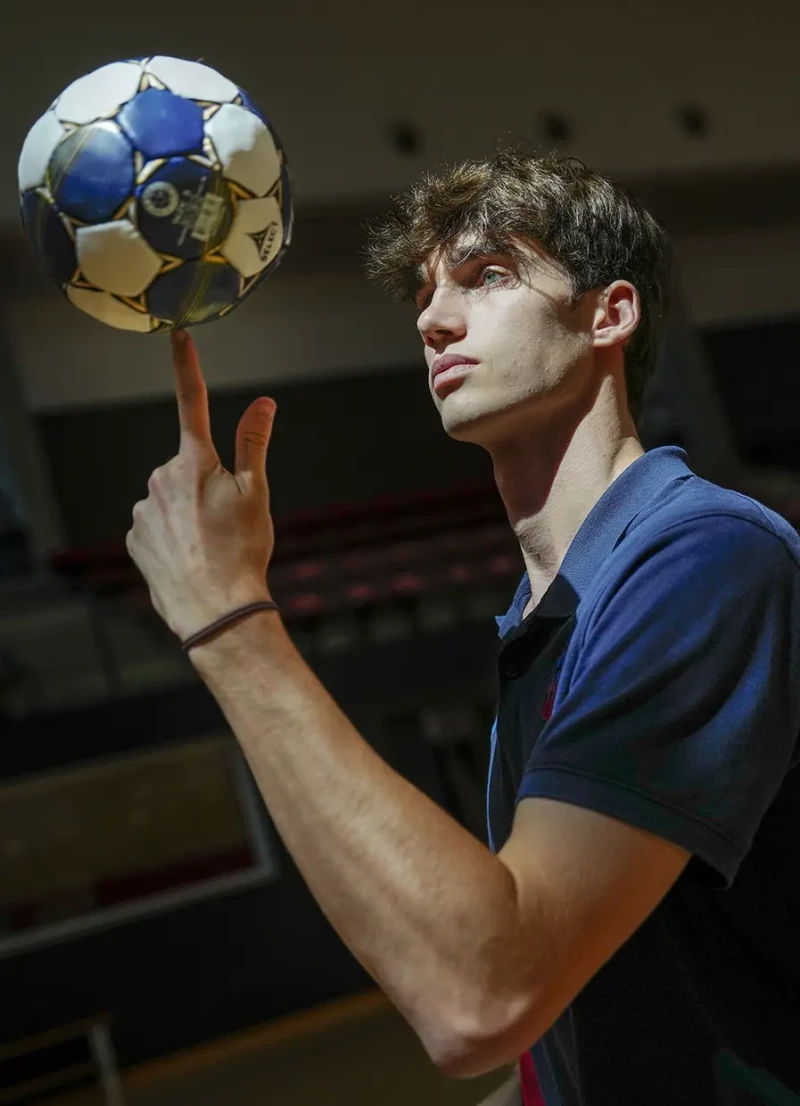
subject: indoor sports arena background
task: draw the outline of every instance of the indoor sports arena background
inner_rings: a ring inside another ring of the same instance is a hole
[[[41,275],[18,224],[14,166],[27,129],[59,89],[105,61],[159,51],[207,62],[247,87],[275,122],[288,154],[297,211],[294,242],[278,274],[231,318],[196,332],[210,388],[213,430],[224,456],[243,405],[265,390],[280,408],[269,463],[278,538],[271,583],[298,644],[328,688],[379,753],[480,837],[484,832],[484,788],[494,697],[495,622],[514,590],[521,564],[483,455],[447,440],[429,399],[412,312],[387,302],[362,273],[363,226],[409,181],[440,162],[486,154],[502,139],[572,154],[636,187],[674,235],[679,305],[645,409],[645,445],[681,444],[699,474],[753,494],[800,525],[800,106],[796,62],[800,9],[783,1],[676,0],[670,6],[597,4],[461,3],[216,5],[207,0],[133,10],[89,0],[79,8],[46,1],[16,6],[2,40],[0,165],[0,1103],[239,1104],[470,1103],[491,1088],[493,1078],[455,1083],[437,1072],[327,924],[275,834],[222,717],[175,641],[155,616],[123,545],[132,505],[144,492],[148,474],[175,451],[177,432],[166,339],[115,332],[74,311]]]

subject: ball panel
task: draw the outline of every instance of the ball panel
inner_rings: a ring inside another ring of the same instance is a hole
[[[136,222],[143,236],[157,251],[191,261],[217,246],[226,236],[233,220],[233,205],[227,184],[218,171],[184,158],[172,158],[136,189]]]
[[[167,321],[173,326],[192,326],[217,316],[238,298],[241,283],[238,273],[227,265],[200,260],[184,264],[178,268],[159,277],[152,284],[147,294],[148,311],[158,319]]]
[[[235,99],[239,91],[232,82],[210,67],[200,63],[166,56],[155,56],[146,67],[146,72],[151,73],[170,90],[178,95],[197,100],[220,103],[227,103]]]
[[[59,208],[66,213],[86,222],[104,221],[111,218],[132,193],[134,182],[134,152],[128,141],[112,123],[104,122],[83,127],[68,135],[57,147],[50,162],[48,184]]]
[[[259,287],[274,274],[275,270],[279,267],[285,256],[286,252],[285,243],[269,264],[253,279],[251,284],[247,288],[244,294],[247,295],[252,291]]]
[[[294,215],[287,167],[285,161],[282,167],[280,197],[282,218],[283,240],[279,249],[273,258],[247,288],[244,294],[248,294],[267,280],[275,271],[282,261],[290,245],[293,226]]]
[[[245,278],[255,276],[274,259],[281,247],[283,238],[280,207],[275,197],[239,201],[231,230],[220,252]]]
[[[23,224],[35,249],[42,259],[49,276],[59,285],[63,285],[71,279],[77,270],[77,257],[74,243],[54,205],[47,196],[38,191],[29,191],[23,195],[21,206]]]
[[[142,294],[161,269],[161,260],[127,218],[110,223],[80,228],[76,230],[76,250],[80,270],[88,281],[101,289],[120,296],[134,297]]]
[[[206,124],[206,133],[212,142],[222,165],[225,176],[260,198],[264,196],[274,187],[280,173],[280,157],[269,129],[260,119],[247,109],[233,104],[225,104]]]
[[[33,125],[24,142],[18,164],[18,184],[20,192],[39,187],[45,183],[49,163],[54,151],[66,133],[53,111],[48,111]]]
[[[242,106],[255,115],[263,122],[269,126],[269,121],[245,89],[240,88],[238,98],[241,102]],[[280,142],[275,143],[280,147]]]
[[[272,276],[281,263],[285,254],[285,250],[281,249],[273,260],[254,278],[252,282],[247,288],[244,295],[248,295],[253,291],[258,288]]]
[[[274,144],[282,156],[282,160],[285,160],[284,155],[285,149],[281,140],[272,123],[246,90],[240,87],[238,101],[240,101],[242,106],[255,115],[267,126],[271,133]]]
[[[142,67],[132,62],[114,62],[76,80],[63,92],[56,102],[55,113],[59,120],[80,125],[89,123],[112,114],[135,95],[139,87],[142,74]]]
[[[66,290],[69,300],[78,308],[99,321],[116,328],[142,333],[149,333],[155,326],[154,320],[147,313],[139,312],[116,299],[108,293],[68,285]]]
[[[142,154],[149,160],[203,151],[204,125],[202,110],[197,104],[165,90],[147,89],[136,96],[124,107],[117,118],[117,122]]]

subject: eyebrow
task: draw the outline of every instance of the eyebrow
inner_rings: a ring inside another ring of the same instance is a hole
[[[491,257],[512,259],[513,255],[510,250],[491,246],[489,242],[478,242],[460,247],[457,251],[450,253],[445,250],[443,255],[450,273],[470,261],[481,261]],[[415,302],[422,291],[431,286],[435,287],[435,282],[420,266],[415,273],[416,280],[412,289],[412,297]]]

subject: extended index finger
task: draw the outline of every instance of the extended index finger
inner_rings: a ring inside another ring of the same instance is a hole
[[[184,331],[173,331],[171,336],[173,359],[176,377],[176,392],[180,429],[180,449],[183,453],[188,448],[214,449],[211,434],[207,389],[196,348],[190,336]]]

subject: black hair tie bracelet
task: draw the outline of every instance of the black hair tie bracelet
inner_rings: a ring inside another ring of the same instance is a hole
[[[218,619],[206,627],[192,634],[181,643],[182,650],[186,651],[203,642],[217,633],[253,613],[264,610],[278,610],[278,605],[271,601],[257,601],[232,611]]]

